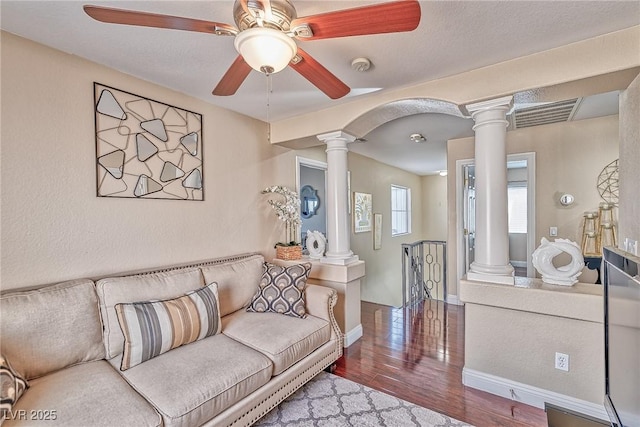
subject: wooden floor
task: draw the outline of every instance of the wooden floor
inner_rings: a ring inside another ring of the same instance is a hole
[[[450,305],[437,301],[428,301],[417,310],[414,322],[404,310],[370,303],[362,302],[362,324],[364,333],[362,338],[345,350],[345,356],[338,361],[335,374],[469,423],[478,427],[491,426],[547,426],[545,410],[536,408],[463,386],[462,381],[462,370],[464,363],[464,310],[462,306]]]

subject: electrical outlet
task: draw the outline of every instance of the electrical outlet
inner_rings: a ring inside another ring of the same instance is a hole
[[[556,352],[555,355],[555,367],[556,369],[568,372],[569,370],[569,355],[562,353]]]
[[[625,240],[625,249],[626,251],[635,255],[638,255],[638,241],[627,238]]]

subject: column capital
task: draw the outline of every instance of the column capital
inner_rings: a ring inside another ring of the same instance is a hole
[[[466,105],[465,107],[469,113],[473,116],[479,112],[495,109],[503,109],[510,110],[513,106],[513,96],[509,95],[504,97],[483,101]]]
[[[325,143],[332,141],[340,140],[341,141],[345,141],[346,143],[350,143],[355,141],[356,137],[343,131],[339,130],[340,131],[335,131],[323,134],[317,135],[317,138],[321,141]]]

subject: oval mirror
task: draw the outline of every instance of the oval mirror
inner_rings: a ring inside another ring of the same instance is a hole
[[[316,215],[319,205],[319,199],[317,195],[317,190],[313,189],[313,187],[309,185],[306,185],[301,188],[300,196],[301,202],[301,216],[304,220]]]

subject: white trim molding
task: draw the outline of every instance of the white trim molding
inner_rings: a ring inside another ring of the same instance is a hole
[[[532,406],[544,409],[545,402],[554,404],[561,407],[604,420],[608,419],[607,413],[603,405],[590,402],[544,389],[474,370],[464,367],[462,375],[462,381],[465,386],[480,390],[518,402],[524,403]]]
[[[326,162],[316,160],[300,156],[296,156],[296,187],[299,192],[301,188],[300,181],[300,166],[305,166],[311,168],[318,169],[326,171],[328,167]],[[326,186],[326,176],[325,178],[325,188]]]
[[[446,302],[449,304],[456,305],[463,305],[465,304],[458,299],[458,295],[449,294],[446,298]]]
[[[363,329],[362,324],[358,324],[356,327],[344,334],[344,347],[346,348],[357,341],[357,340],[363,336]]]
[[[457,252],[456,261],[456,274],[453,281],[458,284],[460,279],[465,276],[467,271],[465,263],[466,257],[466,252],[464,232],[464,175],[463,171],[465,166],[471,165],[475,164],[473,159],[461,159],[456,161],[456,239]]]

